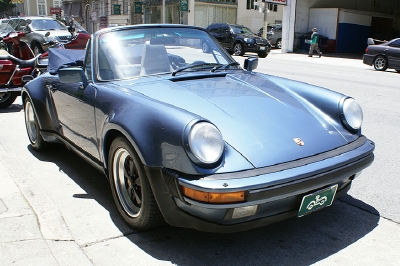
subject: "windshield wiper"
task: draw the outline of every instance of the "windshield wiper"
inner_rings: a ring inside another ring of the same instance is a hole
[[[231,66],[241,65],[237,62],[232,62],[228,64],[221,64],[217,66],[216,65],[213,69],[212,68],[210,72],[214,72],[219,69],[223,67],[225,68],[229,68]]]
[[[192,64],[182,67],[181,67],[177,69],[172,72],[172,76],[174,76],[178,73],[187,69],[197,67],[205,66],[216,65],[216,63],[207,63],[203,62],[205,63]]]

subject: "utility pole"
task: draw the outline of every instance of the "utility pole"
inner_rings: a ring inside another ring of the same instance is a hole
[[[257,2],[258,9],[260,13],[264,13],[263,33],[262,37],[266,39],[267,37],[267,25],[268,27],[267,15],[269,11],[268,9],[267,2],[263,2],[266,0],[259,0]]]

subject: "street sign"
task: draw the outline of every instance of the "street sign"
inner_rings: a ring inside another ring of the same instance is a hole
[[[107,27],[108,19],[107,21],[107,16],[101,16],[100,19],[100,26],[101,28],[105,28]]]
[[[287,0],[263,0],[263,2],[271,3],[274,4],[287,5]]]
[[[188,12],[188,0],[180,0],[180,11],[187,12]]]
[[[61,8],[57,7],[50,7],[50,14],[61,14]]]

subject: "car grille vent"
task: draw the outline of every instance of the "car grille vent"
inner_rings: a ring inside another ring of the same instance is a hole
[[[71,37],[70,35],[66,35],[62,36],[56,36],[56,38],[58,41],[65,42],[69,41]]]
[[[265,44],[266,45],[267,44],[267,40],[263,39],[257,39],[256,42],[258,44]]]
[[[164,177],[165,182],[170,192],[173,197],[179,197],[177,190],[177,184],[176,182],[179,176],[180,175],[176,172],[170,169],[163,168],[162,172]]]

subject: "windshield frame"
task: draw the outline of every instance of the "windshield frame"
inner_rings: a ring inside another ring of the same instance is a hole
[[[129,79],[136,79],[141,77],[154,75],[161,76],[165,75],[171,77],[173,72],[178,69],[184,67],[184,69],[178,71],[179,75],[205,71],[210,72],[215,65],[231,65],[230,67],[217,69],[224,72],[228,69],[241,69],[240,64],[231,64],[235,61],[223,47],[204,29],[192,26],[180,25],[167,26],[165,23],[163,27],[146,25],[136,26],[128,26],[108,28],[94,34],[94,39],[95,59],[93,63],[94,76],[97,81],[105,81]],[[151,46],[156,44],[163,46],[162,50],[166,50],[171,67],[170,69],[149,74],[143,72],[143,65],[144,45]],[[128,76],[126,74],[120,75],[119,71],[125,67],[135,73]],[[202,43],[207,42],[211,50],[207,53],[202,50]],[[204,59],[206,64],[201,67],[197,67]],[[108,76],[104,74],[106,69],[112,74]],[[185,68],[185,66],[193,64],[193,67]],[[114,64],[119,66],[118,69],[113,67]],[[140,74],[137,73],[140,67]]]

